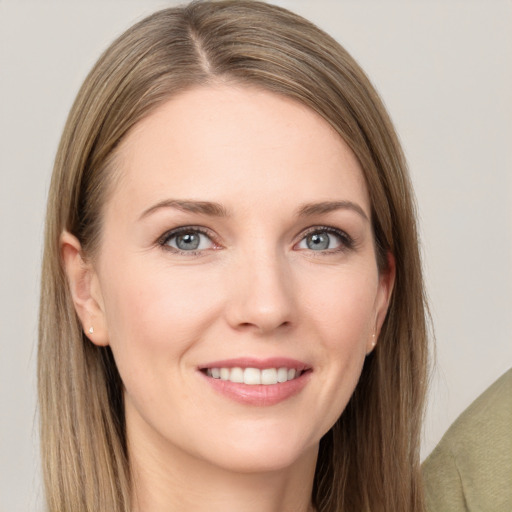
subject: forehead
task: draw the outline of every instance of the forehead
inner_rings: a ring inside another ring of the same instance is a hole
[[[270,92],[248,87],[216,86],[189,90],[167,101],[132,130],[120,146],[117,161],[121,177],[112,198],[119,208],[128,203],[132,208],[141,208],[148,203],[160,201],[168,197],[217,201],[235,208],[239,205],[261,205],[267,201],[275,205],[277,197],[281,206],[321,200],[356,200],[370,217],[369,199],[363,175],[357,159],[344,141],[327,122],[312,110],[297,102]]]

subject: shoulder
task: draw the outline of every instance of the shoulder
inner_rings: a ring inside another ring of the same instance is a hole
[[[512,369],[507,372],[474,401],[459,417],[448,430],[436,448],[423,464],[423,470],[428,507],[432,512],[437,511],[511,510],[512,504]]]

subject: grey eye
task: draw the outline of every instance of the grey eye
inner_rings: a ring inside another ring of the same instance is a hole
[[[324,230],[319,230],[310,233],[301,240],[298,246],[299,249],[306,249],[314,251],[325,251],[340,248],[344,242],[342,235],[336,234],[338,233]]]
[[[178,249],[183,250],[195,250],[199,247],[200,243],[200,235],[197,233],[188,233],[176,236],[176,245]]]
[[[314,233],[306,237],[306,244],[309,249],[314,250],[325,250],[329,248],[330,242],[330,238],[329,234],[324,232],[325,233]]]
[[[194,251],[207,249],[211,249],[214,245],[211,239],[205,234],[198,231],[191,230],[189,231],[183,231],[178,233],[172,234],[165,239],[164,244],[174,249],[185,252],[190,251]]]

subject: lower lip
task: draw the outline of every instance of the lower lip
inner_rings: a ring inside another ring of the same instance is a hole
[[[250,385],[217,379],[208,376],[202,372],[200,372],[203,377],[214,390],[235,401],[243,404],[257,406],[269,406],[277,404],[286,400],[297,394],[302,390],[309,380],[311,371],[305,371],[299,377],[286,382],[268,385]]]

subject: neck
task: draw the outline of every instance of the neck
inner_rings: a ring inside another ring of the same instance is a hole
[[[186,510],[192,512],[209,512],[219,510],[226,512],[280,512],[284,511],[311,512],[315,509],[311,505],[312,488],[317,455],[317,446],[306,452],[290,467],[266,471],[240,472],[218,467],[206,461],[192,457],[174,446],[165,448],[152,445],[129,442],[129,453],[133,487],[133,512],[170,512]]]

